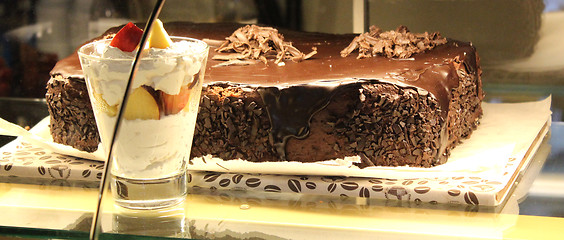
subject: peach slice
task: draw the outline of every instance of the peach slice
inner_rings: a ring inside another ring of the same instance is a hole
[[[94,106],[96,109],[107,114],[111,117],[113,117],[117,115],[118,108],[117,110],[118,104],[110,106],[104,99],[103,100],[102,94],[95,93],[93,94],[95,103]]]
[[[146,44],[146,48],[159,48],[163,49],[168,47],[172,45],[172,41],[170,37],[166,31],[163,26],[163,24],[158,18],[153,24],[151,31],[148,38],[148,43]]]
[[[183,110],[185,107],[187,108],[189,104],[188,103],[190,99],[190,91],[191,89],[187,86],[182,86],[178,95],[170,95],[166,93],[162,92],[161,93],[162,101],[163,99],[164,111],[165,115],[169,115],[176,114]]]
[[[160,113],[158,104],[156,100],[153,96],[148,90],[143,87],[140,87],[135,89],[130,93],[128,103],[125,109],[124,116],[126,120],[143,119],[141,120],[153,119],[158,120],[160,117]]]

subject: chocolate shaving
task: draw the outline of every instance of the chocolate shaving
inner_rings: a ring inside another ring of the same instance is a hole
[[[242,66],[255,64],[257,63],[256,61],[248,60],[230,59],[232,60],[226,60],[228,61],[218,64],[217,64],[211,67],[218,67],[234,65],[238,66]]]
[[[254,25],[247,25],[238,29],[215,50],[221,54],[216,54],[212,59],[217,60],[229,61],[226,63],[219,64],[216,66],[235,65],[241,65],[252,64],[250,60],[259,60],[266,64],[269,59],[275,59],[274,63],[277,64],[285,60],[290,60],[295,62],[299,62],[310,58],[318,52],[314,46],[311,53],[305,54],[293,46],[291,42],[283,42],[284,38],[276,29],[269,27],[261,27]]]
[[[205,38],[201,40],[203,41],[209,45],[212,46],[217,47],[223,44],[224,41],[220,40],[216,40]]]
[[[411,33],[406,26],[400,26],[394,31],[390,31],[384,32],[379,28],[375,26],[371,26],[370,31],[362,34],[354,38],[352,42],[346,48],[341,51],[341,56],[346,57],[351,53],[357,49],[359,49],[359,54],[356,59],[360,59],[380,55],[390,58],[408,58],[417,53],[420,53],[438,46],[447,42],[446,38],[441,37],[440,32],[427,33]]]

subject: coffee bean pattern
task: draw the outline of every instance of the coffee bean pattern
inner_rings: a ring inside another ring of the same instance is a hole
[[[218,173],[209,173],[211,174],[207,174],[204,176],[204,180],[207,182],[212,182],[214,181],[222,175]]]
[[[273,192],[266,193],[247,191],[218,191],[212,192],[211,189],[195,188],[190,188],[190,194],[201,194],[205,196],[208,203],[221,204],[231,203],[242,208],[252,209],[258,207],[265,207],[295,210],[326,214],[328,210],[337,215],[343,214],[348,215],[353,214],[361,216],[373,216],[367,214],[375,211],[384,216],[388,214],[397,214],[397,207],[404,207],[408,206],[415,209],[417,214],[424,214],[430,211],[436,211],[437,209],[454,210],[471,213],[476,211],[476,205],[464,205],[454,206],[450,204],[441,204],[437,202],[424,202],[418,198],[412,199],[413,203],[408,204],[398,201],[393,202],[371,201],[370,204],[358,204],[358,196],[354,196],[338,198],[328,198],[323,201],[319,201],[319,199],[304,198],[299,194],[285,195],[278,198],[275,195],[283,195]],[[272,201],[272,198],[276,198],[276,201]]]
[[[372,191],[379,192],[383,191],[383,186],[379,185],[373,185],[372,187]]]
[[[222,187],[228,187],[231,181],[228,179],[223,179],[219,181],[219,185]]]
[[[363,197],[368,198],[370,197],[370,192],[366,187],[362,187],[359,192],[359,197]]]
[[[4,170],[6,171],[10,171],[13,165],[12,163],[7,163],[9,164],[4,165]]]
[[[460,195],[461,191],[457,189],[451,189],[447,191],[448,195],[455,197],[459,195]]]
[[[357,189],[358,187],[358,183],[354,182],[345,182],[341,184],[341,187],[345,190],[349,191],[353,191]]]
[[[424,194],[428,193],[431,189],[430,187],[426,186],[419,186],[414,188],[414,192],[418,193],[419,194]]]
[[[86,178],[89,176],[90,176],[91,172],[91,170],[89,169],[87,169],[83,171],[82,174],[83,177]]]
[[[22,177],[40,179],[53,179],[69,181],[85,181],[98,182],[101,178],[101,173],[105,165],[98,161],[89,160],[80,158],[53,153],[42,148],[39,148],[20,141],[17,145],[12,145],[12,149],[4,146],[0,152],[0,177],[5,176],[16,177],[14,178]]]
[[[127,199],[129,198],[127,185],[119,181],[116,181],[115,184],[116,184],[115,186],[117,190],[117,194],[122,197],[122,198]]]
[[[306,182],[306,184],[305,184],[307,188],[312,190],[316,188],[317,186],[318,185],[314,182]]]
[[[464,199],[467,204],[475,205],[479,205],[479,201],[475,193],[471,192],[466,192],[464,195]]]
[[[291,191],[298,193],[302,192],[301,191],[301,184],[299,180],[295,179],[291,179],[289,180],[288,181],[288,187],[289,187]]]
[[[230,189],[275,193],[295,193],[338,196],[345,198],[361,197],[363,198],[411,201],[422,203],[455,203],[473,205],[495,205],[499,203],[495,198],[496,194],[507,186],[509,180],[519,165],[517,161],[508,162],[502,176],[484,177],[463,175],[450,177],[422,178],[373,178],[330,176],[295,176],[205,172],[190,171],[188,177],[189,186],[193,189],[225,190]],[[104,163],[52,153],[40,148],[21,142],[16,145],[0,149],[0,177],[31,177],[41,179],[54,179],[68,181],[80,180],[97,183],[101,179]],[[122,189],[122,193],[127,194],[127,189]]]
[[[243,175],[237,174],[233,176],[232,179],[233,183],[237,184],[241,182],[241,180],[243,177]]]
[[[255,188],[259,186],[260,186],[261,182],[262,181],[258,178],[250,178],[245,181],[245,182],[247,186],[251,188]]]
[[[328,187],[327,186],[327,190],[329,193],[333,193],[336,189],[337,185],[334,183],[330,183]]]
[[[264,192],[281,192],[281,188],[275,185],[269,185],[265,186],[264,190],[266,191]]]
[[[222,173],[212,172],[195,172],[191,172],[194,180],[188,185],[200,189],[218,189],[227,190],[234,189],[238,190],[242,189],[274,193],[296,193],[339,196],[346,198],[354,197],[408,201],[431,204],[450,203],[477,205],[495,205],[494,195],[504,186],[503,181],[486,179],[473,176],[469,177],[461,176],[452,177],[395,179],[324,176],[296,176]]]

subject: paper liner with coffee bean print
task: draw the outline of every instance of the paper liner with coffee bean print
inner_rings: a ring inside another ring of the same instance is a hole
[[[242,190],[263,192],[290,193],[339,196],[411,201],[418,203],[448,203],[495,206],[499,203],[495,199],[495,195],[505,187],[507,183],[478,177],[427,178],[405,179],[388,179],[328,176],[295,176],[273,175],[239,174],[211,172],[189,172],[189,186],[199,188],[206,188],[224,190]]]
[[[23,177],[28,178],[51,179],[74,181],[93,181],[97,182],[101,179],[104,162],[90,160],[53,153],[45,149],[23,142],[15,141],[3,147],[0,153],[0,177],[4,176],[9,177]]]
[[[258,206],[263,207],[280,208],[314,212],[330,209],[336,213],[356,211],[358,215],[369,214],[366,210],[372,208],[378,208],[379,212],[387,210],[380,207],[404,207],[421,210],[438,209],[457,210],[458,213],[465,212],[493,212],[500,211],[500,208],[465,204],[439,204],[435,202],[403,201],[380,199],[370,199],[353,197],[317,195],[312,195],[285,193],[279,193],[244,191],[225,191],[215,188],[210,188],[194,187],[189,189],[189,193],[203,196],[208,203],[215,204],[233,204],[238,205],[242,208],[247,208],[251,209]],[[508,212],[513,212],[518,211],[518,209],[504,209]]]

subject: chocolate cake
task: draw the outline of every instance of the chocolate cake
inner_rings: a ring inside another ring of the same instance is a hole
[[[288,31],[252,33],[258,39],[250,39],[234,32],[244,26],[232,24],[169,23],[164,25],[170,35],[185,36],[207,40],[211,46],[191,157],[210,155],[226,160],[241,159],[253,162],[274,161],[312,162],[360,156],[359,166],[399,166],[430,167],[445,163],[451,150],[463,139],[469,137],[478,124],[482,111],[480,105],[482,98],[479,58],[474,47],[469,43],[443,38],[437,33],[411,34],[405,27],[386,32],[376,29],[361,35],[346,34],[342,35]],[[96,150],[99,140],[77,54],[73,54],[59,62],[52,71],[46,96],[51,116],[51,131],[55,141],[86,151]],[[275,53],[253,49],[239,51],[241,44],[233,41],[272,41],[276,44],[267,44]],[[120,28],[112,28],[101,37],[109,37]]]

